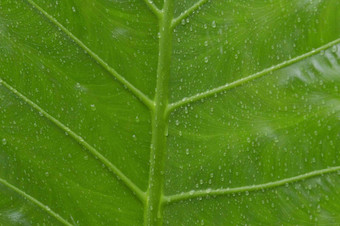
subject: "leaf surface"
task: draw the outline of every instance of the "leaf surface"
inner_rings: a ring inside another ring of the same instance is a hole
[[[0,4],[0,225],[7,225],[177,225],[233,225],[244,224],[267,225],[339,224],[340,160],[340,90],[340,4],[338,0],[321,1],[265,1],[165,0],[91,1],[3,0]]]

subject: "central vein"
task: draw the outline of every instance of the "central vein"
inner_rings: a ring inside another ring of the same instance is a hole
[[[157,82],[155,98],[155,107],[152,113],[152,135],[151,148],[150,161],[149,184],[147,192],[147,197],[145,205],[144,222],[145,225],[149,226],[162,224],[162,205],[164,181],[164,164],[166,148],[166,133],[168,122],[167,108],[168,102],[168,84],[170,73],[170,66],[172,50],[172,31],[171,24],[173,17],[173,0],[165,0],[162,14],[159,19],[159,50],[157,74]]]

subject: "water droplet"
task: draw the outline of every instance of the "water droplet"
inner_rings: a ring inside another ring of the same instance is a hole
[[[92,111],[96,111],[96,106],[93,104],[90,105]]]
[[[337,46],[335,44],[331,49],[331,50],[333,53],[337,52]]]
[[[2,140],[2,144],[5,145],[7,144],[7,141],[4,137]]]
[[[178,119],[177,121],[176,119],[175,123],[177,127],[179,124],[180,124]]]
[[[216,22],[214,21],[212,21],[212,27],[215,28],[216,28]]]

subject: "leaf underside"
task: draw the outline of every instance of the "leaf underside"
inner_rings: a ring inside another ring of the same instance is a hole
[[[340,154],[340,2],[336,0],[289,1],[244,0],[230,1],[204,0],[127,0],[75,0],[63,1],[33,0],[2,0],[0,6],[0,225],[177,225],[235,225],[240,224],[273,225],[340,224]]]

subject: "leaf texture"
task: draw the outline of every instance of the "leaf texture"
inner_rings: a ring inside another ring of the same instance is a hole
[[[0,3],[0,225],[235,225],[241,224],[268,225],[324,225],[339,224],[340,121],[340,3],[336,0],[276,1],[154,0],[130,0],[126,1],[90,0],[51,1],[43,0],[5,0]]]

